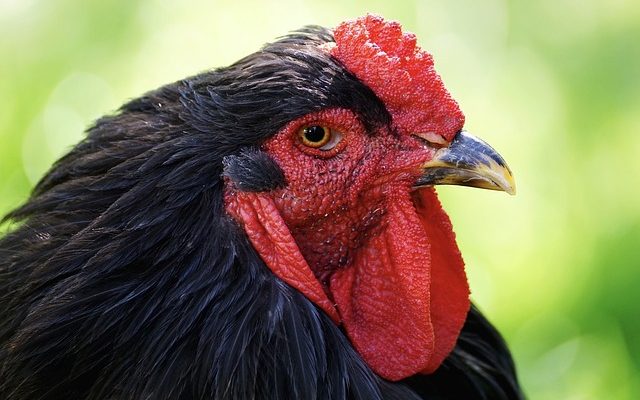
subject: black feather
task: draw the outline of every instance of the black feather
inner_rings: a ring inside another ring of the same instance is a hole
[[[233,65],[168,85],[128,103],[115,115],[102,118],[88,131],[87,137],[57,163],[37,185],[28,201],[5,218],[16,221],[16,228],[0,240],[0,398],[8,400],[85,399],[361,399],[478,398],[519,398],[510,355],[495,332],[473,309],[456,350],[437,373],[392,384],[375,375],[350,344],[344,333],[310,301],[274,276],[263,263],[240,228],[225,213],[223,203],[223,174],[244,190],[270,190],[285,183],[277,166],[254,148],[292,119],[331,106],[353,109],[369,129],[391,121],[388,112],[371,91],[316,45],[332,40],[329,31],[315,27],[289,35]],[[444,397],[445,384],[458,386],[463,397]]]
[[[237,188],[243,191],[256,192],[268,191],[283,187],[286,184],[284,174],[278,165],[264,152],[256,149],[246,148],[236,155],[228,155],[223,160],[224,170],[223,175],[231,180]]]

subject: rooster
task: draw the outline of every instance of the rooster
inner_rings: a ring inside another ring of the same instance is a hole
[[[29,200],[4,218],[17,224],[0,242],[0,399],[518,399],[522,398],[510,353],[496,330],[470,302],[464,266],[450,223],[437,198],[432,185],[455,184],[514,192],[513,178],[503,159],[490,146],[463,130],[464,116],[435,71],[431,55],[417,47],[415,35],[401,31],[400,24],[369,15],[343,23],[331,31],[314,25],[292,33],[231,65],[170,84],[124,104],[116,114],[101,118],[88,131],[87,137],[58,161],[36,186]]]

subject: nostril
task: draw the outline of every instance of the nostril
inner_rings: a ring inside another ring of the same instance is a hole
[[[421,132],[419,133],[412,133],[411,135],[426,143],[431,147],[438,148],[447,147],[450,143],[442,136],[433,132]]]

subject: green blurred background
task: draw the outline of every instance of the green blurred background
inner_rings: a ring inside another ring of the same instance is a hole
[[[216,66],[223,66],[255,50],[265,42],[306,24],[336,25],[339,21],[372,11],[400,21],[406,29],[417,34],[422,47],[432,52],[444,81],[467,115],[467,128],[496,147],[509,162],[517,180],[518,196],[456,187],[440,188],[440,193],[453,221],[466,262],[475,300],[501,330],[512,347],[524,386],[531,399],[640,399],[640,182],[640,2],[618,0],[604,2],[571,0],[515,1],[500,0],[408,1],[282,1],[278,2],[202,1],[168,1],[0,0],[0,214],[23,202],[33,185],[52,163],[82,137],[84,128],[100,115],[114,111],[123,102],[158,86]]]

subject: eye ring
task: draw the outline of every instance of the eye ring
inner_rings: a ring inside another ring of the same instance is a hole
[[[330,128],[326,126],[318,125],[309,125],[301,128],[298,133],[300,140],[302,144],[308,147],[315,148],[321,148],[330,141],[332,137],[332,133]]]
[[[312,125],[306,125],[299,129],[298,134],[300,141],[304,146],[322,151],[329,151],[334,149],[342,140],[343,136],[341,132],[327,126],[314,124]]]

